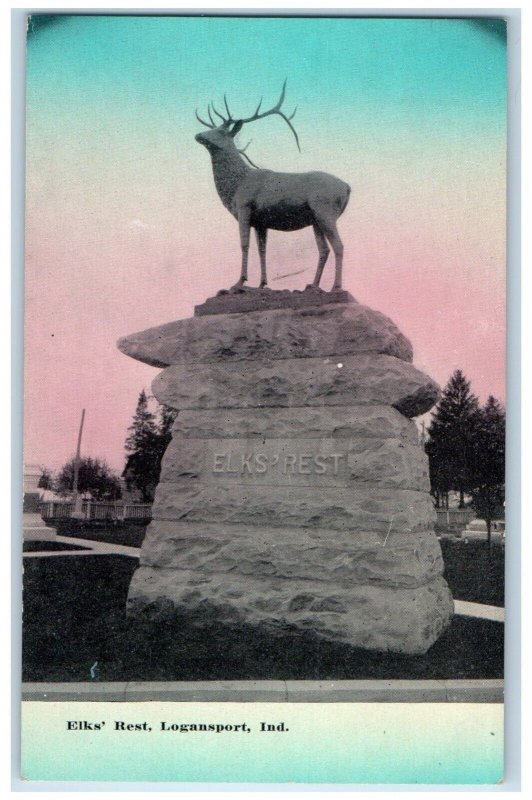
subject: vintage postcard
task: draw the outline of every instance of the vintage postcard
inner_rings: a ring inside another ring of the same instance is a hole
[[[507,60],[507,21],[496,17],[348,17],[36,13],[27,19],[26,107],[24,537],[21,776],[28,781],[356,784],[495,784],[504,780],[505,427]]]

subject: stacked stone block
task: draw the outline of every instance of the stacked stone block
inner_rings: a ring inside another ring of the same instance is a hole
[[[388,318],[351,300],[301,308],[291,307],[197,316],[120,339],[119,349],[134,358],[165,370],[154,380],[153,391],[160,402],[180,410],[164,460],[150,523],[128,597],[129,614],[160,616],[184,613],[198,624],[214,618],[221,624],[250,624],[277,633],[313,631],[323,638],[375,650],[423,654],[445,629],[452,615],[452,599],[444,579],[440,547],[434,532],[435,515],[429,493],[428,464],[412,418],[429,410],[440,396],[436,384],[413,366],[411,345]]]

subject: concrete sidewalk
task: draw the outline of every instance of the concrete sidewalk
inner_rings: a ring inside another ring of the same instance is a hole
[[[140,554],[140,548],[106,542],[69,537],[57,535],[47,541],[59,542],[67,545],[74,545],[85,548],[84,550],[73,550],[37,551],[23,553],[23,557],[34,557],[41,558],[61,556],[61,557],[80,556],[109,555],[109,554],[124,555],[135,558],[138,558]]]
[[[455,614],[457,615],[504,623],[504,607],[501,607],[458,600],[454,600],[454,606]]]
[[[31,512],[25,512],[23,515],[23,528],[36,528],[34,527],[42,528],[46,527],[40,514]]]
[[[360,702],[379,703],[503,703],[504,684],[502,679],[450,680],[349,680],[327,681],[296,680],[232,681],[146,682],[142,681],[89,683],[22,683],[22,699],[28,701],[86,701],[141,702],[152,701],[175,702],[233,702],[346,703]]]

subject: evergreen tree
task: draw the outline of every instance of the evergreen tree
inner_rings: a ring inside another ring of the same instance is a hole
[[[492,521],[503,514],[505,487],[505,412],[502,406],[494,397],[490,395],[484,407],[475,414],[475,424],[472,466],[472,477],[474,485],[472,492],[472,502],[477,515],[486,522],[489,545],[491,549],[491,537]]]
[[[100,501],[113,501],[121,498],[121,489],[119,477],[109,468],[106,462],[97,458],[85,457],[80,460],[78,478],[78,491],[82,494],[90,494],[91,498]],[[67,495],[73,491],[75,460],[73,456],[60,470],[57,480],[57,493]]]
[[[459,507],[464,508],[464,494],[472,489],[471,465],[475,417],[478,411],[478,398],[470,391],[470,382],[466,379],[461,370],[455,370],[443,391],[443,395],[433,415],[428,431],[429,438],[425,448],[429,458],[431,485],[431,491],[438,503],[439,498],[452,490],[458,491],[460,495]]]
[[[162,404],[159,409],[158,431],[159,437],[158,445],[159,461],[161,463],[165,452],[172,438],[172,428],[178,413],[176,410]]]
[[[178,412],[166,406],[160,406],[158,417],[149,410],[147,397],[144,389],[139,396],[136,410],[126,443],[126,464],[123,474],[128,490],[135,489],[140,490],[143,502],[153,502],[155,490],[159,480],[162,458],[171,438],[171,429]]]
[[[150,442],[157,431],[155,416],[149,409],[148,404],[148,399],[144,388],[139,395],[136,409],[132,423],[128,428],[129,434],[126,440],[125,447],[127,453],[133,453],[143,449]]]
[[[132,423],[128,429],[129,433],[125,443],[126,457],[126,463],[122,476],[125,480],[129,491],[136,489],[140,491],[143,502],[152,502],[159,475],[158,442],[158,434],[155,416],[149,409],[146,392],[142,390],[139,396],[136,409]]]
[[[164,444],[163,453],[171,439],[171,431],[178,414],[177,410],[161,404],[159,411],[159,432]]]

